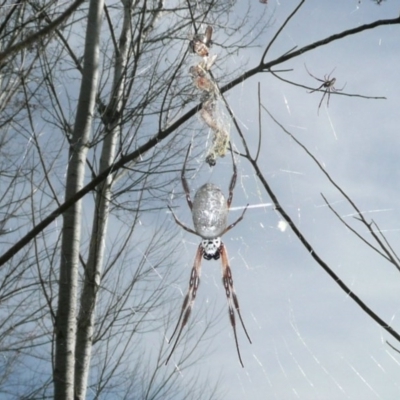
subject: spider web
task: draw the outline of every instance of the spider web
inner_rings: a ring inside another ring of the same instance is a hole
[[[245,159],[237,156],[238,179],[229,219],[234,221],[246,204],[250,204],[243,221],[224,237],[242,314],[253,343],[248,343],[239,324],[237,328],[244,369],[238,363],[219,273],[219,262],[203,262],[203,274],[194,314],[206,303],[217,302],[222,314],[214,329],[213,352],[207,358],[207,368],[222,372],[221,383],[229,399],[319,399],[324,398],[383,399],[399,397],[400,355],[386,344],[386,340],[398,348],[398,344],[350,299],[311,257],[276,210],[256,175]],[[328,109],[325,97],[318,115],[318,108],[323,92],[309,93],[304,89],[281,82],[268,73],[260,78],[261,102],[277,120],[307,148],[358,206],[369,221],[377,221],[385,238],[395,247],[399,226],[397,208],[397,154],[392,145],[398,141],[396,117],[399,95],[390,83],[398,61],[391,31],[383,29],[354,37],[303,55],[286,67],[294,69],[282,77],[315,89],[321,84],[307,74],[304,64],[321,80],[335,67],[333,74],[340,89],[347,82],[345,92],[388,97],[386,102],[332,94]],[[335,216],[321,197],[322,192],[342,218],[368,239],[368,231],[354,219],[354,210],[332,185],[314,162],[266,113],[262,113],[262,127],[259,166],[286,211],[320,256],[351,289],[376,313],[398,331],[398,270],[358,238]],[[276,51],[302,45],[372,20],[397,17],[399,11],[390,2],[379,8],[372,2],[342,1],[332,6],[331,2],[309,2],[296,17],[297,21],[287,27],[271,51],[271,58],[277,56]],[[235,89],[227,97],[254,156],[259,145],[258,126],[257,81],[253,80]],[[212,171],[202,166],[203,158],[198,156],[199,170],[191,184],[192,193],[205,181],[213,181],[227,193],[231,171],[231,160],[225,156]],[[276,22],[271,28],[272,36],[294,7],[277,1],[267,4]],[[182,233],[185,257],[192,258],[198,241]],[[231,139],[236,149],[243,152],[241,139],[232,127]],[[260,49],[251,49],[249,53],[250,63],[259,61]],[[314,28],[304,30],[304,22]]]

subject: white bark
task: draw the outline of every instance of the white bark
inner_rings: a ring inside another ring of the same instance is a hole
[[[75,356],[76,326],[76,310],[80,243],[81,233],[81,213],[82,205],[80,200],[64,213],[63,235],[61,253],[58,307],[56,325],[56,348],[54,372],[54,398],[58,400],[72,400],[74,396],[74,378]],[[99,50],[99,40],[103,9],[103,0],[91,0],[89,6],[85,45],[83,74],[71,147],[66,182],[65,199],[69,198],[82,188],[84,180],[85,164],[90,136],[98,78]]]
[[[104,183],[99,186],[96,195],[88,262],[86,266],[84,283],[81,295],[77,332],[75,375],[75,399],[80,400],[85,399],[89,372],[94,330],[96,306],[103,265],[106,235],[112,184],[112,176],[108,176]],[[124,7],[124,18],[120,36],[118,54],[115,67],[113,86],[109,103],[103,117],[106,126],[105,135],[100,163],[100,171],[106,170],[114,161],[120,129],[120,112],[123,105],[123,98],[125,83],[126,65],[132,37],[131,20],[132,0],[123,1]]]

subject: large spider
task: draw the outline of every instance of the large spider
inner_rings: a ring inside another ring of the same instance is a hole
[[[180,326],[178,334],[172,349],[166,361],[167,365],[176,347],[182,332],[189,318],[195,299],[200,282],[201,264],[202,258],[208,260],[221,258],[222,266],[222,280],[228,302],[230,322],[232,326],[240,365],[244,366],[240,354],[236,330],[235,309],[238,315],[246,335],[251,344],[251,340],[241,317],[238,300],[234,289],[231,269],[229,265],[227,250],[220,237],[230,230],[242,220],[247,209],[247,205],[239,218],[233,223],[227,226],[227,219],[233,196],[237,175],[237,170],[232,150],[231,151],[233,163],[233,175],[230,182],[228,199],[226,200],[221,190],[215,185],[211,183],[206,183],[197,190],[193,203],[190,196],[190,190],[185,175],[185,169],[191,146],[189,146],[181,173],[181,179],[187,202],[192,214],[194,230],[180,222],[170,207],[169,208],[177,224],[185,230],[202,238],[197,250],[189,282],[189,289],[184,299],[179,319],[170,340],[171,341]]]
[[[325,96],[326,95],[328,94],[327,101],[327,107],[329,107],[329,103],[330,97],[331,92],[338,92],[343,90],[346,85],[344,85],[341,89],[337,89],[334,87],[335,81],[336,83],[336,78],[330,78],[336,67],[328,74],[330,75],[325,75],[323,79],[318,78],[311,73],[307,68],[305,64],[305,66],[306,70],[309,75],[318,81],[323,83],[319,86],[319,87],[308,92],[309,93],[311,93],[322,90],[324,93],[319,104],[318,109],[318,113],[319,115],[319,110],[321,106]]]

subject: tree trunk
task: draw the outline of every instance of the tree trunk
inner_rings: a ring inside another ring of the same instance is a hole
[[[62,240],[60,270],[58,306],[56,322],[56,339],[54,377],[54,398],[58,400],[66,399],[70,400],[74,399],[74,377],[76,330],[76,310],[79,258],[81,231],[81,213],[82,205],[80,200],[64,213],[63,236]],[[91,0],[89,6],[84,57],[84,67],[75,123],[70,150],[66,186],[65,199],[67,200],[83,187],[84,180],[85,164],[88,149],[87,145],[90,137],[98,77],[99,45],[100,30],[103,10],[103,0]]]
[[[83,287],[80,302],[80,307],[77,330],[75,376],[75,399],[80,400],[85,399],[89,372],[94,330],[96,306],[103,265],[103,261],[105,246],[105,240],[109,215],[109,207],[112,185],[112,178],[110,174],[105,181],[100,185],[96,193],[95,205],[88,261],[86,267]],[[124,4],[124,20],[119,41],[120,45],[115,67],[113,87],[109,103],[103,114],[103,118],[106,128],[100,164],[100,172],[111,166],[114,161],[120,129],[120,113],[123,106],[123,98],[125,83],[127,57],[131,42],[131,0],[126,0]]]

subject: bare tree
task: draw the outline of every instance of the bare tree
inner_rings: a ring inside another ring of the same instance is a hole
[[[147,127],[168,128],[192,99],[187,67],[188,41],[195,30],[194,11],[197,23],[215,21],[230,11],[231,3],[211,2],[202,6],[191,5],[184,1],[169,10],[162,1],[138,2],[128,0],[111,4],[94,1],[88,2],[88,8],[79,1],[57,16],[57,2],[13,4],[2,26],[15,14],[15,25],[3,30],[2,77],[15,85],[7,91],[9,98],[2,100],[2,107],[10,114],[3,123],[17,139],[28,141],[31,153],[29,173],[23,176],[28,189],[25,197],[13,177],[5,194],[16,193],[19,202],[5,201],[5,207],[10,207],[3,226],[15,217],[15,229],[21,235],[39,224],[47,208],[61,206],[63,198],[72,205],[63,212],[62,229],[56,221],[52,228],[32,236],[32,246],[25,245],[18,262],[32,281],[21,286],[28,278],[15,270],[16,252],[7,272],[3,267],[4,304],[9,308],[9,321],[17,311],[27,328],[25,333],[16,321],[3,325],[4,348],[16,356],[21,349],[21,340],[28,341],[24,362],[37,363],[30,376],[25,370],[25,385],[15,390],[12,383],[16,378],[15,359],[9,356],[5,365],[3,392],[18,397],[86,398],[87,389],[96,396],[107,395],[118,381],[121,390],[135,387],[136,393],[144,393],[143,398],[168,398],[168,393],[178,390],[176,371],[165,371],[163,358],[165,349],[162,343],[150,379],[140,379],[139,365],[144,356],[136,350],[133,357],[136,366],[123,369],[133,361],[130,348],[138,345],[141,333],[165,328],[166,285],[167,267],[174,261],[173,249],[161,225],[146,237],[140,229],[144,213],[160,208],[159,200],[167,194],[176,168],[174,145],[181,140],[175,127],[176,137],[144,159],[141,147],[150,137]],[[95,179],[108,170],[107,176],[95,185],[92,198],[75,201],[88,176]],[[31,66],[24,69],[19,81],[11,80],[11,61],[26,53]],[[110,175],[110,170],[133,149],[138,154]],[[51,379],[43,374],[51,364],[51,357],[53,362],[54,393],[51,387]],[[29,223],[24,222],[20,209],[27,202]],[[13,110],[9,103],[14,94],[20,97]],[[228,51],[234,51],[245,44],[231,43]],[[118,234],[109,232],[110,218]],[[192,363],[185,355],[181,368]],[[186,390],[194,391],[196,378]],[[14,137],[6,149],[17,144]],[[244,19],[238,19],[236,26],[244,25]],[[17,291],[8,282],[18,282]]]
[[[1,204],[5,211],[1,229],[17,230],[0,259],[4,292],[1,296],[13,323],[2,325],[0,339],[13,353],[4,365],[2,377],[9,394],[16,396],[73,399],[107,396],[117,390],[122,399],[134,391],[146,398],[166,398],[174,389],[177,373],[162,370],[165,348],[161,343],[152,370],[141,372],[140,365],[148,357],[139,350],[140,337],[164,326],[163,312],[169,301],[166,267],[174,262],[174,247],[169,239],[171,227],[157,221],[158,229],[141,229],[155,216],[151,212],[165,207],[166,199],[183,160],[179,155],[191,139],[190,131],[203,133],[204,121],[222,139],[225,152],[227,141],[215,120],[215,103],[222,99],[229,112],[230,108],[222,94],[259,73],[270,73],[288,82],[278,68],[285,62],[346,37],[381,26],[399,24],[400,18],[378,21],[341,32],[298,49],[294,48],[269,61],[271,45],[305,2],[299,4],[260,52],[259,64],[245,72],[233,70],[227,62],[233,54],[251,46],[265,26],[262,16],[255,22],[234,14],[234,4],[227,1],[194,2],[182,1],[172,6],[161,1],[123,1],[110,3],[91,0],[88,4],[78,1],[57,16],[57,3],[17,2],[4,15],[0,29],[0,39],[5,43],[0,54],[1,78],[8,88],[0,105],[3,111],[1,126],[10,130],[1,149],[6,153],[24,139],[32,154],[27,172],[18,167],[11,176]],[[308,244],[270,189],[258,163],[259,152],[252,156],[232,112],[234,123],[243,140],[243,155],[248,159],[275,205],[316,260],[364,310],[387,330],[388,324],[377,316],[334,275]],[[187,44],[210,25],[217,33],[213,45],[218,56],[214,66],[195,62],[198,68],[190,79],[189,68],[195,63]],[[22,392],[12,393],[13,367],[22,343],[30,361],[40,365]],[[319,82],[321,94],[329,98],[335,82],[328,76]],[[11,64],[20,65],[24,55],[29,61],[15,79]],[[186,354],[181,361],[181,368],[193,364]],[[48,376],[52,362],[54,391]],[[133,367],[124,370],[133,354],[135,359]],[[200,124],[192,118],[199,110],[202,120]],[[47,371],[47,378],[34,380]],[[390,333],[398,340],[398,334],[391,328]],[[6,226],[15,220],[15,228]]]

